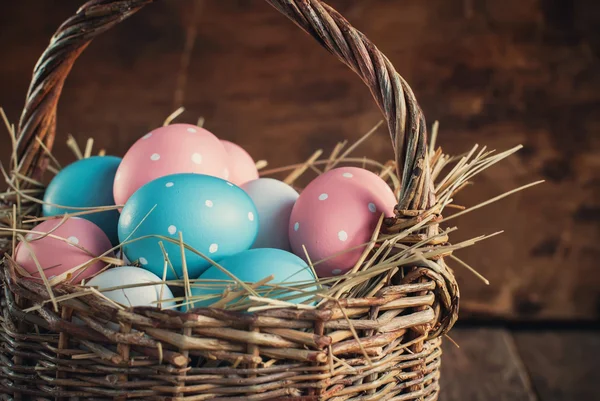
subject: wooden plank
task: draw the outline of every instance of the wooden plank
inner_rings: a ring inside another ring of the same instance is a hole
[[[355,1],[331,0],[338,9],[381,48],[413,87],[430,122],[441,119],[440,143],[451,153],[463,152],[476,142],[499,150],[521,143],[527,147],[520,155],[492,169],[476,180],[476,185],[456,196],[460,204],[471,205],[523,184],[545,177],[549,182],[452,222],[462,228],[451,241],[503,229],[507,233],[459,254],[493,283],[488,287],[456,265],[461,287],[463,317],[493,316],[511,319],[595,319],[599,317],[597,261],[600,257],[600,167],[598,163],[600,116],[600,45],[600,18],[593,1],[565,2],[514,0],[477,2],[453,0]],[[353,74],[261,0],[206,2],[194,18],[194,1],[158,2],[94,42],[74,67],[59,107],[57,153],[62,162],[74,160],[63,142],[71,132],[82,145],[90,135],[111,154],[123,154],[133,141],[158,124],[177,106],[176,96],[189,109],[180,121],[192,122],[204,115],[207,128],[246,147],[256,159],[267,159],[272,167],[305,160],[318,147],[328,151],[341,139],[355,140],[381,118],[364,86]],[[23,0],[8,2],[0,14],[0,37],[4,38],[0,68],[0,102],[15,123],[22,106],[32,68],[56,26],[78,7],[80,0],[53,2]],[[392,157],[387,134],[383,130],[356,153],[386,160]],[[191,31],[196,40],[187,68],[180,60]],[[1,136],[0,157],[5,161],[9,153],[6,136]],[[188,76],[185,85],[180,88],[181,76]]]
[[[109,154],[122,155],[133,142],[147,131],[159,125],[175,109],[174,96],[181,73],[181,60],[188,28],[196,24],[192,1],[177,2],[157,2],[95,40],[90,50],[85,52],[75,64],[67,80],[58,109],[58,133],[54,151],[58,159],[65,163],[73,161],[75,157],[65,144],[67,133],[73,134],[80,146],[84,147],[87,139],[93,136],[95,140],[95,152],[104,147]],[[64,20],[72,15],[84,1],[78,0],[67,0],[52,4],[30,0],[11,2],[0,16],[0,37],[6,38],[7,50],[2,57],[11,62],[0,63],[0,87],[3,93],[0,101],[12,122],[17,123],[23,104],[34,64],[48,43],[53,32]],[[2,135],[1,157],[5,161],[9,153],[7,136]],[[4,135],[4,128],[0,126],[0,132]]]
[[[441,389],[440,401],[537,401],[530,387],[527,376],[514,346],[513,340],[509,332],[503,329],[495,329],[481,328],[479,329],[456,329],[450,332],[452,339],[457,342],[460,349],[446,339],[443,346]]]
[[[529,331],[514,333],[518,350],[530,374],[535,390],[542,401],[598,400],[600,394],[598,389],[600,374],[600,331]]]

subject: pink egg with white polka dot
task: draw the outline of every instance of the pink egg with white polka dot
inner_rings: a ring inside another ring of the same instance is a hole
[[[289,230],[290,243],[295,254],[305,259],[304,245],[319,277],[326,277],[340,275],[351,269],[359,259],[371,237],[382,212],[387,217],[392,216],[397,201],[391,188],[377,175],[365,169],[353,167],[345,167],[331,170],[319,176],[308,185],[300,195],[292,211]]]
[[[225,140],[220,140],[228,155],[228,165],[229,177],[224,177],[233,183],[240,186],[250,181],[258,179],[259,175],[254,160],[248,153],[248,152],[238,145]]]
[[[112,246],[110,241],[102,229],[90,221],[75,217],[71,217],[61,224],[62,219],[53,219],[45,221],[35,227],[25,237],[28,244],[18,243],[15,253],[15,261],[33,277],[41,277],[35,261],[37,261],[48,279],[71,272],[71,283],[78,283],[82,280],[97,273],[107,265],[100,261],[89,263],[94,258],[103,255],[110,250]],[[114,256],[112,252],[105,256]],[[48,236],[43,235],[50,232]]]
[[[126,153],[116,173],[113,191],[116,204],[123,205],[135,191],[145,184],[157,178],[178,173],[192,173],[208,175],[226,179],[228,175],[227,152],[217,137],[207,130],[197,126],[186,124],[174,124],[155,129],[138,140]]]

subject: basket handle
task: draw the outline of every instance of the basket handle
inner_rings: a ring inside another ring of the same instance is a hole
[[[370,90],[387,122],[402,184],[399,197],[398,210],[423,210],[433,205],[434,201],[433,187],[426,167],[427,135],[425,119],[410,87],[398,73],[390,62],[364,34],[352,27],[350,23],[334,9],[320,0],[265,0],[290,19],[361,77]],[[50,149],[53,143],[56,130],[56,115],[57,105],[65,80],[77,58],[93,38],[134,14],[143,7],[155,0],[91,0],[82,6],[75,15],[62,24],[52,38],[50,43],[36,64],[17,132],[18,143],[17,152],[20,173],[29,176],[37,176],[45,169],[47,161],[37,137]]]

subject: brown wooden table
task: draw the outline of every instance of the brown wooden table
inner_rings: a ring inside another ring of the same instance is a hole
[[[442,362],[442,392],[441,401],[501,401],[555,401],[600,400],[600,391],[597,386],[600,380],[600,330],[575,328],[568,329],[562,328],[510,329],[494,327],[478,327],[462,328],[458,327],[449,334],[458,345],[459,349],[449,341],[445,341]]]

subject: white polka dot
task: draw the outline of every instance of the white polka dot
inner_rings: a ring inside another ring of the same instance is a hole
[[[226,168],[225,167],[223,174],[224,174],[224,178],[227,179],[228,179],[230,174],[228,169]]]
[[[252,221],[254,221],[254,216],[253,212],[248,212],[248,216],[247,214],[249,220]]]
[[[368,206],[369,211],[373,213],[375,213],[377,209],[376,208],[375,204],[373,203],[369,203]]]
[[[227,182],[227,186],[228,185],[232,187],[235,185],[230,182]]]
[[[172,182],[168,182],[164,185],[168,188],[173,187],[174,185],[174,183]]]
[[[177,229],[175,225],[170,225],[168,228],[168,230],[169,234],[173,235],[174,234],[177,232]]]
[[[196,164],[201,164],[202,162],[202,155],[198,153],[193,153],[191,157],[191,160]]]
[[[209,250],[210,253],[214,253],[218,251],[218,244],[214,243],[210,245]]]
[[[198,131],[194,128],[190,127],[191,128],[187,128],[187,131],[191,133],[195,133]]]
[[[145,257],[141,257],[140,256],[139,261],[142,265],[147,265],[148,263],[147,259],[143,258]]]
[[[145,140],[151,137],[152,135],[152,133],[148,133],[141,138]]]
[[[294,231],[298,231],[299,230],[299,226],[300,226],[299,222],[296,222],[294,225]]]
[[[121,215],[122,224],[124,225],[128,225],[131,223],[132,217],[130,213],[126,213]]]
[[[74,236],[70,236],[67,240],[71,243],[76,245],[79,244],[79,240],[78,238]]]
[[[28,241],[33,239],[34,237],[35,236],[31,233],[27,234],[25,237],[27,241],[28,239]]]
[[[206,206],[210,208],[214,207],[212,206],[214,205],[212,200],[206,200],[205,203]]]
[[[151,155],[150,159],[153,161],[158,161],[160,159],[160,155],[157,153],[155,153]]]
[[[318,199],[322,201],[327,199],[328,198],[328,194],[327,193],[323,193],[319,195]]]
[[[118,181],[120,179],[121,175],[120,171],[119,174],[118,172],[115,176],[115,180]]]
[[[343,177],[348,178],[352,178],[353,176],[353,174],[348,172],[346,172],[342,174]],[[340,269],[335,269],[338,270]]]
[[[333,269],[331,273],[335,276],[336,275],[342,274],[340,273],[342,272],[341,269]]]
[[[338,232],[338,236],[339,240],[345,242],[348,238],[348,234],[344,231],[342,230]]]

